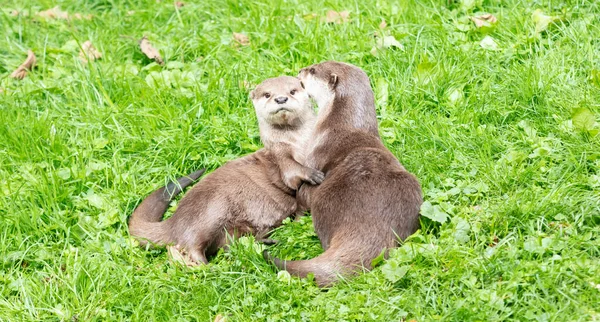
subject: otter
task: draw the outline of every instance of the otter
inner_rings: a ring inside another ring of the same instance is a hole
[[[302,185],[297,194],[298,200],[311,210],[315,231],[325,252],[311,260],[287,261],[272,257],[265,249],[264,258],[296,276],[305,277],[308,273],[313,273],[318,286],[325,287],[334,284],[340,276],[349,277],[364,269],[371,270],[371,261],[383,252],[399,245],[399,241],[416,232],[419,226],[419,212],[422,201],[421,187],[416,177],[405,169],[398,160],[383,144],[378,133],[374,98],[368,75],[358,67],[340,62],[329,61],[303,68],[298,75],[310,97],[315,98],[319,111],[313,133],[307,147],[306,166],[323,171],[326,177],[319,186]]]
[[[172,217],[162,221],[164,213],[173,197],[202,174],[203,169],[155,191],[134,210],[129,222],[129,232],[144,246],[166,246],[186,263],[197,264],[208,263],[207,257],[215,253],[228,243],[228,236],[255,235],[257,240],[268,242],[267,236],[270,231],[281,224],[284,219],[300,210],[295,199],[295,191],[304,182],[311,185],[320,184],[324,177],[322,172],[301,165],[305,162],[303,149],[315,123],[316,116],[308,95],[297,78],[285,76],[265,80],[250,93],[259,122],[259,129],[264,148],[244,157],[228,162],[205,177],[190,189],[182,199]]]

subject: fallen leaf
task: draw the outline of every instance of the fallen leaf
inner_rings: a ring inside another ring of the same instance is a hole
[[[475,24],[477,28],[488,27],[490,27],[496,23],[497,23],[497,19],[494,15],[490,14],[485,14],[483,15],[475,16],[471,17],[471,19]]]
[[[383,29],[387,27],[387,24],[385,20],[381,20],[383,21],[379,24],[379,28],[382,29]]]
[[[240,81],[239,86],[247,90],[251,90],[255,88],[256,86],[256,84],[252,84],[252,83],[246,80],[242,81]]]
[[[83,19],[87,20],[91,20],[93,16],[90,14],[83,15],[79,13],[75,13],[73,16],[74,18],[79,20]]]
[[[56,7],[43,11],[37,13],[37,16],[48,19],[68,19],[69,17],[68,13],[63,11],[57,6]]]
[[[80,60],[84,63],[86,63],[89,61],[93,61],[102,57],[102,54],[94,47],[92,43],[88,40],[82,45],[82,49],[80,52],[79,56]]]
[[[384,48],[391,48],[395,47],[400,49],[404,49],[404,47],[401,43],[396,40],[394,36],[384,36],[382,40],[381,46]]]
[[[27,54],[28,54],[26,59],[10,76],[13,78],[21,80],[22,79],[27,75],[27,71],[32,69],[35,66],[36,62],[36,58],[34,53],[30,50],[29,49]]]
[[[544,14],[543,14],[542,10],[538,9],[532,13],[532,19],[535,25],[535,33],[538,34],[548,29],[549,25],[554,22],[560,20],[560,18],[556,16],[548,16]]]
[[[189,267],[194,266],[198,266],[185,251],[179,246],[181,245],[177,245],[175,246],[167,246],[167,250],[169,258],[173,263],[177,262],[184,265]]]
[[[248,36],[244,34],[234,32],[233,35],[234,40],[238,43],[243,46],[246,46],[250,44],[250,41]]]
[[[483,49],[489,50],[493,50],[494,51],[499,49],[497,44],[493,38],[489,36],[486,36],[481,40],[480,45]]]
[[[396,40],[394,36],[385,36],[382,38],[377,38],[376,42],[376,46],[371,49],[371,54],[375,56],[377,56],[379,50],[394,48],[397,48],[401,50],[404,50],[404,46],[398,41]]]
[[[176,8],[180,8],[184,6],[185,5],[184,3],[180,1],[176,1],[174,4],[174,5]]]
[[[148,40],[146,36],[144,36],[140,41],[140,47],[143,53],[150,59],[154,60],[159,64],[163,66],[164,62],[157,49],[154,48]]]
[[[328,23],[335,23],[339,24],[348,22],[350,13],[349,11],[345,11],[339,12],[332,10],[331,10],[326,13],[325,21]]]
[[[19,11],[15,10],[12,10],[10,14],[10,15],[14,17],[19,16],[20,12],[19,14]]]
[[[217,316],[216,314],[214,321],[212,322],[226,322],[226,318],[220,314],[219,314]]]

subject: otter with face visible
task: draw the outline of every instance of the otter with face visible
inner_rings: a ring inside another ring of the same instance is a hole
[[[319,184],[324,178],[323,173],[301,165],[305,160],[303,149],[316,120],[308,95],[297,78],[283,76],[264,81],[250,94],[258,117],[260,134],[265,148],[244,157],[228,162],[204,178],[189,191],[180,202],[173,216],[163,221],[162,217],[173,197],[202,174],[202,170],[178,180],[178,185],[173,183],[152,193],[134,211],[129,222],[130,234],[138,239],[142,245],[177,245],[169,250],[183,254],[186,262],[191,264],[208,263],[207,257],[228,243],[227,235],[236,236],[252,234],[262,241],[273,228],[280,225],[283,220],[298,210],[294,191],[304,182],[313,185]]]
[[[415,176],[406,171],[396,158],[382,143],[378,134],[374,100],[368,76],[357,66],[336,62],[324,62],[301,70],[299,77],[309,95],[315,99],[319,108],[316,126],[307,147],[306,166],[323,171],[327,178],[318,186],[302,185],[298,192],[298,200],[311,209],[315,231],[321,242],[324,253],[310,260],[288,261],[273,258],[265,251],[264,256],[278,267],[302,278],[312,272],[319,286],[328,286],[335,282],[339,276],[348,276],[364,269],[371,270],[371,261],[385,250],[398,245],[398,238],[405,239],[419,228],[419,211],[422,200],[421,187]]]

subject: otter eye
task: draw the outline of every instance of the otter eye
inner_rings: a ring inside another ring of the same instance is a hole
[[[315,68],[310,68],[309,72],[312,74],[315,74]]]
[[[291,95],[295,95],[296,91],[295,89],[290,92]]]
[[[264,97],[268,99],[269,97],[270,99],[271,95],[270,93],[266,93],[265,92]]]

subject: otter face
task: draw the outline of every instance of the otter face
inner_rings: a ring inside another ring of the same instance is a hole
[[[317,103],[321,107],[327,102],[332,100],[335,94],[335,89],[338,79],[337,75],[325,64],[330,64],[327,61],[326,63],[316,64],[302,69],[298,76],[307,92]]]
[[[265,120],[269,124],[281,126],[297,126],[301,124],[306,113],[313,113],[309,97],[307,93],[302,86],[300,80],[296,78],[288,76],[279,76],[281,77],[267,79],[257,86],[250,94],[256,112],[259,119]]]

